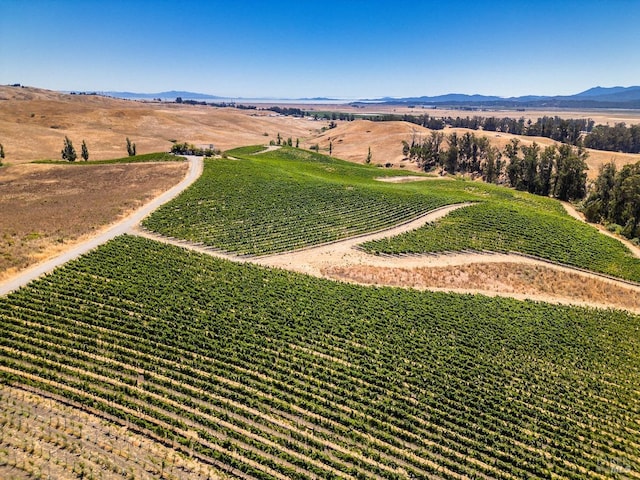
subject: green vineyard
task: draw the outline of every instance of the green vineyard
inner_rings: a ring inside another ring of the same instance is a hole
[[[284,271],[228,262],[137,237],[122,236],[5,298],[0,298],[0,380],[64,397],[115,418],[234,477],[248,479],[375,478],[601,478],[638,473],[640,466],[640,317],[622,312],[575,308],[480,296],[425,293],[396,289],[353,286]]]
[[[281,252],[341,239],[385,228],[408,221],[437,207],[469,198],[465,193],[441,189],[428,196],[408,189],[400,189],[374,180],[382,171],[373,167],[366,168],[313,153],[289,148],[257,155],[250,154],[256,149],[244,148],[228,153],[241,159],[212,160],[206,162],[203,176],[187,191],[146,220],[143,226],[164,235],[199,242],[219,249],[244,255],[257,255]]]
[[[565,214],[537,207],[523,200],[512,199],[508,201],[491,201],[455,211],[434,223],[392,238],[363,243],[364,250],[374,253],[397,254],[414,254],[434,252],[444,252],[468,250],[503,252],[519,252],[555,262],[634,281],[640,283],[640,261],[620,241],[599,233],[595,227],[577,221]]]
[[[143,225],[148,229],[167,236],[203,244],[217,249],[242,255],[262,255],[289,251],[379,230],[407,222],[439,206],[470,201],[478,204],[458,210],[435,223],[397,237],[366,243],[362,247],[372,254],[418,254],[468,250],[524,253],[554,262],[634,281],[640,282],[640,263],[622,243],[569,216],[560,203],[554,200],[480,182],[435,180],[397,184],[380,183],[376,178],[404,173],[349,163],[311,152],[288,148],[256,154],[260,147],[246,147],[229,152],[230,159],[206,161],[203,176],[188,190],[145,220]]]

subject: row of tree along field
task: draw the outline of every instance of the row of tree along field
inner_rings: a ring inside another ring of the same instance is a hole
[[[588,309],[488,297],[353,286],[284,271],[230,262],[141,238],[122,236],[5,298],[0,298],[0,381],[62,396],[95,412],[102,412],[132,429],[214,467],[233,478],[254,479],[372,478],[383,479],[434,478],[573,478],[624,476],[640,469],[638,456],[640,384],[638,317],[621,311]]]
[[[441,130],[447,127],[508,133],[517,135],[546,137],[560,142],[592,149],[629,153],[640,153],[640,125],[634,125],[628,126],[624,123],[617,123],[613,126],[605,125],[596,125],[592,119],[564,119],[557,116],[543,116],[534,121],[522,118],[469,116],[465,117],[438,117],[427,114],[420,115],[402,114],[387,114],[355,115],[350,113],[328,112],[307,112],[307,114],[323,119],[350,121],[358,119],[364,119],[374,121],[404,121],[416,124],[432,130]]]
[[[509,133],[517,135],[546,137],[564,143],[600,150],[630,153],[640,153],[640,125],[628,126],[622,122],[609,125],[596,125],[593,119],[565,119],[558,116],[543,116],[534,121],[530,119],[508,117],[484,116],[471,116],[461,117],[403,114],[357,114],[346,112],[305,110],[295,107],[284,107],[274,106],[265,109],[282,115],[299,117],[310,116],[317,120],[350,121],[361,119],[375,121],[404,121],[416,124],[432,130],[441,130],[447,127]],[[210,103],[194,101],[184,103],[222,107],[232,107],[240,109],[257,109],[256,106],[231,103]],[[181,98],[179,103],[183,103]]]
[[[587,153],[583,148],[563,144],[559,146],[549,146],[542,149],[535,141],[531,146],[521,145],[519,139],[513,139],[502,151],[490,144],[489,139],[485,136],[480,137],[470,132],[460,135],[455,132],[448,135],[435,131],[423,139],[412,138],[411,142],[402,141],[403,154],[417,163],[426,172],[437,168],[449,174],[470,174],[481,177],[485,182],[508,185],[518,189],[545,196],[552,196],[562,200],[572,200],[584,198],[586,191],[587,167],[586,163]]]

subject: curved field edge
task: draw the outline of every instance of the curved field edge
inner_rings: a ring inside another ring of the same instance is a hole
[[[360,166],[303,150],[287,148],[256,154],[256,148],[247,147],[231,151],[234,159],[219,159],[206,161],[203,175],[189,190],[145,220],[143,226],[152,231],[171,237],[202,243],[208,246],[242,255],[261,255],[288,251],[325,243],[379,230],[411,220],[435,208],[470,198],[467,194],[442,187],[428,195],[409,189],[400,189],[375,181],[380,175],[380,169]]]
[[[439,253],[466,250],[521,253],[550,261],[640,283],[640,259],[635,257],[623,243],[616,239],[602,234],[596,228],[565,215],[539,208],[522,202],[510,200],[486,202],[457,210],[436,222],[392,238],[368,242],[361,246],[365,251],[378,254],[408,254]]]
[[[31,385],[111,414],[182,445],[228,473],[245,478],[377,477],[386,478],[483,476],[492,478],[605,477],[612,462],[630,472],[640,469],[639,317],[617,311],[574,308],[480,296],[441,294],[348,285],[284,271],[233,263],[136,237],[124,235],[0,301],[0,376],[5,382]]]

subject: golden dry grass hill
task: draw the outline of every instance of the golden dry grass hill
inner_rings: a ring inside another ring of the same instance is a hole
[[[7,162],[18,163],[41,159],[59,159],[64,137],[69,136],[78,150],[82,140],[86,140],[92,160],[122,157],[126,154],[126,137],[136,144],[138,153],[169,151],[173,140],[207,146],[211,144],[223,150],[251,144],[267,144],[279,134],[283,138],[300,139],[301,146],[308,148],[317,144],[322,152],[327,153],[331,141],[333,156],[360,163],[364,162],[370,146],[373,164],[392,164],[396,168],[416,169],[408,162],[402,160],[401,141],[430,134],[428,129],[406,122],[338,121],[336,129],[327,129],[328,122],[282,116],[266,110],[246,110],[170,103],[132,101],[94,95],[74,95],[28,87],[0,86],[0,141],[4,146]],[[545,115],[557,115],[569,118],[592,118],[598,123],[640,123],[640,112],[597,111],[471,112],[483,116],[515,116],[535,119]],[[438,109],[434,110],[374,105],[356,109],[348,105],[308,105],[300,107],[318,110],[332,110],[363,114],[380,113],[426,113],[436,116],[460,116],[467,112]],[[600,165],[613,160],[619,165],[640,161],[640,155],[589,150],[589,176],[594,179]],[[515,135],[487,131],[491,143],[502,149]],[[556,143],[548,138],[519,136],[523,144],[537,143],[544,146]],[[471,130],[446,128],[444,132],[462,134]]]
[[[0,91],[0,141],[4,146],[7,162],[18,163],[41,159],[59,159],[65,135],[69,137],[78,150],[83,139],[88,145],[91,160],[118,158],[126,155],[126,137],[136,144],[138,153],[169,151],[172,140],[200,145],[212,145],[223,150],[243,145],[266,143],[277,138],[278,133],[285,138],[305,138],[314,134],[328,122],[307,120],[278,116],[269,111],[243,110],[232,108],[217,108],[179,104],[129,101],[94,95],[73,95],[27,87],[23,88],[1,86]]]

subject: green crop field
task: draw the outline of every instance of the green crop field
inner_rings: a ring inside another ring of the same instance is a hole
[[[483,250],[524,253],[555,262],[640,282],[640,262],[621,242],[601,234],[595,228],[570,217],[558,201],[480,182],[435,180],[396,184],[383,183],[374,179],[381,176],[401,175],[406,173],[349,163],[311,152],[288,148],[257,154],[261,147],[245,147],[227,153],[235,159],[206,160],[204,174],[190,189],[145,220],[144,227],[161,234],[204,244],[218,249],[243,255],[261,255],[287,251],[337,240],[393,226],[411,220],[439,206],[467,201],[479,203],[455,212],[435,223],[394,238],[367,243],[362,247],[371,253],[412,254],[466,250]]]
[[[112,415],[153,437],[171,443],[239,478],[506,478],[601,478],[640,471],[640,317],[622,312],[575,308],[479,296],[425,293],[396,289],[353,286],[292,273],[225,261],[137,237],[122,236],[0,301],[0,380],[48,391]]]
[[[165,152],[155,153],[143,154],[114,159],[85,161],[79,160],[72,162],[64,160],[37,160],[30,163],[43,164],[53,164],[76,165],[116,164],[125,163],[158,162],[167,162],[184,161],[185,157],[173,155]]]
[[[640,283],[640,261],[619,241],[600,233],[594,227],[575,220],[562,211],[546,208],[530,203],[526,198],[486,202],[455,211],[438,221],[413,231],[391,238],[364,243],[364,250],[374,253],[397,254],[458,251],[466,249],[524,253],[555,262],[635,281]]]
[[[252,155],[257,149],[249,147],[232,151],[228,154],[241,160],[219,159],[206,161],[203,176],[188,190],[175,200],[157,211],[145,221],[144,227],[165,235],[203,243],[216,248],[244,255],[256,255],[281,252],[340,239],[392,226],[412,219],[437,207],[473,197],[461,191],[440,186],[429,195],[410,189],[403,189],[373,180],[379,176],[393,174],[373,167],[364,167],[301,150],[286,148],[258,155]]]

